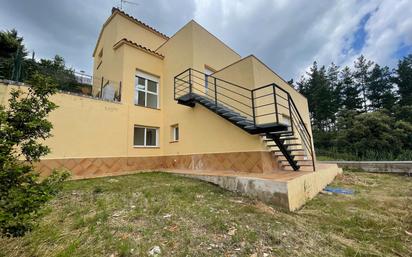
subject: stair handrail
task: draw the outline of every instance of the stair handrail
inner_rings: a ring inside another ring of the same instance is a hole
[[[174,92],[174,98],[177,99],[176,93],[189,89],[190,94],[199,89],[193,87],[194,84],[198,84],[198,86],[202,86],[200,83],[196,82],[195,78],[200,80],[207,79],[207,83],[209,83],[209,78],[213,79],[212,86],[207,89],[212,92],[214,96],[207,95],[213,99],[216,105],[220,104],[225,105],[235,109],[243,114],[252,118],[254,126],[256,126],[256,118],[274,114],[276,123],[279,123],[279,115],[278,106],[285,108],[289,112],[291,132],[294,133],[295,127],[299,134],[302,142],[309,151],[312,158],[313,169],[315,170],[314,153],[312,138],[294,101],[289,92],[279,86],[275,83],[272,83],[251,89],[244,87],[217,77],[213,75],[208,75],[198,70],[192,68],[188,68],[174,77],[175,81]],[[248,109],[247,113],[226,102],[221,99],[218,99],[218,95],[239,103],[240,103]],[[262,97],[270,96],[270,95],[274,95],[272,103],[256,106],[256,100]],[[274,112],[271,112],[258,115],[256,113],[259,108],[270,105],[270,104],[274,104]],[[247,101],[242,102],[229,96],[224,93],[218,91],[219,88],[227,91],[242,97]],[[264,89],[272,86],[273,92],[262,96],[256,96],[256,92]],[[244,91],[244,94],[220,85],[217,83],[225,83]],[[286,101],[288,106],[283,105],[277,101],[278,97]],[[176,79],[188,84],[188,86],[181,85],[177,85]],[[181,78],[180,77],[186,73],[190,73],[183,78],[189,77],[187,81]],[[202,78],[196,76],[196,73],[202,74]],[[286,95],[278,94],[278,90],[279,90]],[[183,89],[177,90],[177,87],[184,87]]]
[[[299,126],[295,125],[301,137],[301,141],[305,144],[307,149],[309,149],[312,161],[313,171],[315,171],[316,170],[314,156],[314,152],[312,138],[306,125],[304,122],[302,117],[299,111],[294,102],[292,96],[291,98],[289,93],[288,95],[289,101],[294,109],[298,117],[298,121],[300,126],[302,126],[305,130],[306,131],[302,131],[302,130]],[[292,113],[292,111],[290,117],[292,122],[293,117]],[[302,139],[304,135],[306,140]],[[296,121],[295,124],[299,124]]]

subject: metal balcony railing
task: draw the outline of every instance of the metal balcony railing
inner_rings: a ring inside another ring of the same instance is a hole
[[[304,148],[311,157],[314,169],[314,153],[312,139],[308,130],[290,94],[285,90],[274,83],[256,88],[247,88],[211,75],[206,74],[191,68],[190,68],[175,76],[174,81],[174,99],[177,100],[184,98],[199,96],[205,97],[214,103],[216,107],[220,106],[224,106],[238,113],[257,128],[262,127],[270,127],[270,125],[279,124],[286,125],[289,131],[294,135],[298,134]]]

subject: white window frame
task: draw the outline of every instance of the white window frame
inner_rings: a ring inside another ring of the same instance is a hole
[[[137,71],[135,75],[135,96],[134,103],[136,106],[159,109],[159,105],[160,99],[159,94],[159,78],[149,74],[139,71]],[[157,103],[156,107],[152,107],[148,106],[147,97],[148,94],[156,95]],[[148,80],[152,80],[150,81],[156,82],[156,93],[149,90],[148,89]],[[143,92],[145,97],[145,104],[143,105],[138,104],[139,100],[139,92]],[[144,90],[138,88],[138,79],[139,77],[145,80]]]
[[[171,126],[172,130],[172,142],[178,142],[180,138],[180,132],[179,125],[177,124],[175,124]],[[176,137],[176,129],[179,130],[178,135],[178,137]]]
[[[145,126],[135,125],[133,131],[133,146],[136,148],[154,148],[159,147],[159,128],[157,127],[149,127]],[[139,128],[144,129],[144,144],[142,145],[135,145],[134,142],[135,141],[134,134],[134,130],[135,128]],[[155,129],[156,133],[156,145],[147,145],[147,129]]]
[[[205,65],[204,71],[205,77],[205,85],[204,90],[206,95],[208,92],[208,80],[209,76],[213,74],[214,72],[211,68]]]

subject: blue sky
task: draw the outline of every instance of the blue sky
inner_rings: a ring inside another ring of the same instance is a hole
[[[367,31],[365,30],[365,26],[367,22],[371,16],[371,14],[370,12],[368,13],[362,17],[360,21],[357,29],[354,34],[354,40],[351,46],[352,49],[356,52],[360,53],[362,49],[365,44],[367,35]]]
[[[133,0],[140,5],[125,5],[125,11],[170,36],[190,20],[194,19],[242,55],[254,54],[287,80],[291,78],[298,79],[316,59],[318,63],[327,65],[333,62],[339,66],[350,65],[359,54],[363,54],[368,58],[380,64],[394,67],[398,59],[412,52],[412,0],[346,0],[342,1],[322,0],[270,0],[150,0]],[[119,1],[113,0],[35,0],[0,0],[0,30],[16,28],[24,38],[29,51],[35,50],[37,58],[51,58],[56,54],[62,55],[70,67],[92,73],[92,52],[101,27],[109,15],[112,7],[119,5]]]

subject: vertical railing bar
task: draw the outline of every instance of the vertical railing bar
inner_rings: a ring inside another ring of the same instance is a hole
[[[119,85],[119,98],[118,99],[120,103],[121,101],[122,87],[122,83],[120,80]]]
[[[252,107],[253,123],[256,128],[256,119],[255,110],[254,95],[254,90],[251,90],[251,95]]]
[[[291,111],[291,107],[290,98],[291,98],[289,93],[287,93],[288,97],[288,101],[289,115],[291,124],[292,134],[294,134],[293,120]]]
[[[103,92],[102,91],[103,89],[104,77],[102,76],[101,84],[100,97],[102,100],[102,94]]]
[[[174,100],[178,99],[176,97],[176,77],[174,77]]]
[[[192,70],[190,67],[189,72],[189,92],[191,96],[192,93]]]
[[[276,87],[274,83],[273,86],[273,91],[274,99],[275,111],[276,123],[279,123],[278,110],[277,102],[276,91]]]
[[[215,76],[214,78],[214,89],[215,99],[215,103],[216,109],[218,104],[217,101],[217,81]]]

